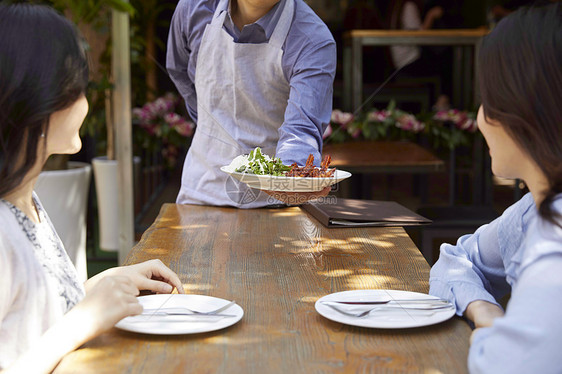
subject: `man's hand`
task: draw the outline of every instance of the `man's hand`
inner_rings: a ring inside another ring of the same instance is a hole
[[[292,206],[298,205],[302,205],[308,201],[318,199],[318,198],[327,196],[331,189],[330,185],[329,186],[320,191],[310,192],[290,192],[268,191],[264,191],[269,195],[278,200]]]

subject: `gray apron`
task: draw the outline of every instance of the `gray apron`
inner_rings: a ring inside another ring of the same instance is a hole
[[[202,40],[196,66],[195,83],[198,117],[197,128],[183,168],[182,185],[176,202],[185,204],[226,205],[244,208],[262,207],[276,202],[266,194],[247,187],[220,170],[221,166],[228,165],[238,155],[248,153],[258,145],[264,152],[272,157],[275,153],[279,137],[278,130],[284,121],[284,115],[289,97],[290,87],[282,68],[283,45],[291,25],[294,13],[294,0],[286,1],[282,14],[268,42],[258,44],[236,43],[223,27],[227,9],[229,0],[221,0],[216,10],[211,23],[206,26]]]

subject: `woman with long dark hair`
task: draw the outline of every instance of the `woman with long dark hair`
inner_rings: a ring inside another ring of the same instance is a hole
[[[81,148],[78,132],[88,110],[85,92],[88,80],[87,59],[74,26],[66,19],[48,7],[25,4],[0,5],[0,363],[0,369],[24,373],[49,372],[65,354],[104,331],[112,328],[121,318],[141,313],[143,308],[136,299],[140,289],[169,294],[175,288],[183,294],[182,285],[177,275],[157,259],[131,266],[110,269],[91,278],[83,286],[79,283],[75,270],[33,188],[44,164],[49,155],[57,153],[75,153]]]
[[[530,192],[503,213],[501,217],[477,230],[474,234],[462,236],[455,245],[442,244],[439,259],[431,270],[430,293],[449,299],[455,303],[458,315],[464,316],[474,324],[468,363],[471,372],[508,373],[559,373],[562,369],[562,324],[559,317],[562,306],[562,104],[562,3],[540,7],[524,8],[503,19],[483,41],[479,62],[479,80],[483,102],[478,115],[478,125],[489,146],[494,174],[503,177],[524,180]],[[512,292],[505,311],[496,300]]]

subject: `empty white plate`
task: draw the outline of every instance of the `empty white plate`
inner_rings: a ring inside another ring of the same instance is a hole
[[[147,334],[170,335],[190,334],[207,332],[222,329],[230,326],[236,323],[242,318],[244,313],[242,308],[236,304],[219,313],[228,317],[198,317],[192,314],[185,316],[177,315],[161,316],[160,313],[152,315],[142,315],[124,318],[116,324],[117,328],[128,331]],[[214,310],[229,303],[229,300],[204,295],[182,294],[158,294],[138,297],[138,300],[145,309],[157,309],[162,312],[169,308],[187,308],[203,312]]]
[[[354,290],[330,294],[323,297],[316,301],[315,306],[318,313],[328,319],[341,323],[361,327],[386,329],[409,328],[425,326],[439,323],[447,320],[456,314],[454,306],[447,308],[426,311],[424,310],[415,310],[406,308],[400,308],[399,304],[394,303],[392,308],[376,308],[366,316],[362,317],[353,317],[342,314],[324,303],[328,301],[383,301],[387,300],[424,299],[438,299],[437,297],[426,294],[414,292],[394,290]],[[376,307],[376,305],[354,305],[340,304],[336,307],[348,312],[356,313]]]

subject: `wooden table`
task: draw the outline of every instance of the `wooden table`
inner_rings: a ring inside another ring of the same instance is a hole
[[[429,151],[415,143],[407,141],[359,141],[323,145],[323,155],[330,155],[332,159],[330,166],[351,172],[354,192],[352,193],[353,197],[369,199],[372,186],[369,174],[379,173],[398,174],[408,173],[415,174],[425,174],[445,171],[445,163]],[[421,182],[420,187],[420,195],[423,202],[426,198],[426,182]],[[342,195],[351,195],[348,191],[344,191]],[[346,184],[342,184],[341,188],[346,188]],[[340,188],[339,184],[336,188]]]
[[[130,253],[125,262],[130,264],[158,257],[179,274],[187,292],[214,296],[237,301],[244,309],[245,315],[240,322],[224,330],[189,336],[154,336],[135,334],[113,329],[66,356],[54,373],[345,373],[372,372],[465,373],[466,363],[471,330],[463,320],[456,317],[441,324],[414,329],[386,330],[352,327],[327,320],[315,311],[314,304],[317,299],[332,292],[356,289],[392,289],[428,292],[429,267],[415,246],[402,228],[361,228],[327,229],[298,208],[244,210],[188,205],[165,204],[157,219]]]
[[[358,141],[324,145],[323,150],[323,155],[330,155],[332,159],[330,166],[357,173],[425,173],[442,172],[445,168],[444,162],[429,151],[415,143],[407,141]]]
[[[453,79],[453,104],[458,108],[467,108],[477,102],[476,97],[478,90],[476,77],[476,72],[472,73],[478,58],[480,41],[489,31],[485,29],[455,29],[451,30],[421,30],[417,31],[409,30],[352,30],[344,33],[344,59],[343,63],[344,77],[344,100],[348,100],[344,104],[346,110],[353,112],[359,110],[363,100],[363,46],[416,45],[430,45],[453,46],[454,52]]]

